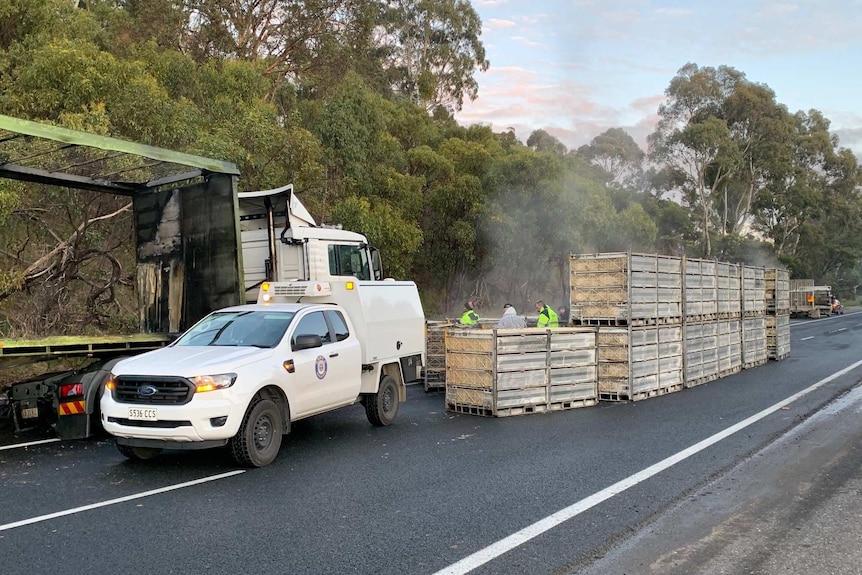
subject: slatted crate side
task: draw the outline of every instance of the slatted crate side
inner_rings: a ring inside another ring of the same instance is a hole
[[[447,386],[454,386],[466,388],[470,388],[492,390],[495,378],[493,372],[489,370],[475,370],[455,368],[448,366],[446,372],[446,380]]]
[[[549,356],[548,365],[551,368],[580,367],[578,366],[595,365],[597,362],[597,350],[594,346],[592,349],[581,349],[552,351]]]
[[[764,273],[765,283],[765,296],[767,311],[773,313],[789,311],[790,307],[790,283],[788,271],[774,268],[767,268]]]
[[[591,383],[587,383],[571,385],[553,385],[548,389],[549,402],[553,404],[555,403],[575,401],[582,401],[582,403],[571,407],[582,407],[594,405],[598,398],[597,382],[594,379]]]
[[[450,384],[446,386],[445,395],[447,406],[456,406],[460,405],[477,407],[491,410],[493,407],[493,396],[491,392],[485,390],[455,386]]]
[[[767,360],[766,328],[766,317],[756,317],[742,319],[742,361],[743,367],[757,365]]]
[[[470,352],[493,353],[495,349],[495,335],[493,330],[482,330],[466,328],[455,328],[445,332],[445,346],[447,354],[451,352]]]
[[[627,401],[631,394],[630,380],[628,377],[624,378],[616,378],[599,376],[598,383],[599,401]]]
[[[596,328],[590,327],[581,327],[577,328],[566,328],[554,329],[550,331],[550,349],[552,352],[557,351],[568,351],[584,349],[594,350],[597,342],[597,332]]]
[[[538,352],[546,352],[548,348],[548,330],[544,329],[538,330],[535,329],[531,330],[496,330],[497,338],[496,336],[494,350],[498,355],[511,354],[518,354]]]
[[[583,272],[594,272],[598,271],[607,272],[629,271],[630,254],[623,252],[606,252],[608,253],[588,254],[574,254],[570,256],[570,267],[572,271]]]
[[[548,401],[548,393],[547,386],[543,387],[499,390],[495,399],[496,409],[510,408],[546,404]]]
[[[615,305],[625,303],[628,299],[628,290],[624,287],[611,286],[607,287],[584,286],[572,289],[571,304],[587,304],[592,303],[611,304]]]
[[[628,283],[628,276],[625,271],[609,272],[591,272],[571,270],[570,275],[570,284],[573,290],[577,290],[593,288],[614,288],[627,289]]]
[[[575,367],[551,368],[549,371],[549,385],[552,387],[562,385],[585,385],[595,387],[598,377],[597,364],[587,366]]]

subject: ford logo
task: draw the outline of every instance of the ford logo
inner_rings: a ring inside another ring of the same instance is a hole
[[[147,396],[147,397],[155,395],[158,391],[157,388],[151,385],[144,385],[138,388],[137,393],[142,396]]]

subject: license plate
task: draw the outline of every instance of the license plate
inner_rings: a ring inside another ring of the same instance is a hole
[[[128,418],[129,420],[148,421],[153,421],[157,420],[157,410],[152,408],[129,408]]]
[[[39,417],[38,407],[31,408],[21,408],[21,415],[22,419],[34,419]]]

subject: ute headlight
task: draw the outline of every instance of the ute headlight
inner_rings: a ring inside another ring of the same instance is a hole
[[[226,373],[228,374],[208,375],[204,375],[196,376],[191,379],[195,386],[195,392],[198,393],[211,391],[228,388],[234,383],[237,377],[237,373]]]

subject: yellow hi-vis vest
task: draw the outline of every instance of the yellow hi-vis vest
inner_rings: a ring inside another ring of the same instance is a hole
[[[546,305],[540,310],[537,325],[538,328],[547,327],[552,328],[559,327],[559,319],[557,313],[547,305]]]
[[[466,310],[462,315],[460,320],[461,324],[466,325],[474,325],[478,323],[479,317],[473,310]]]

